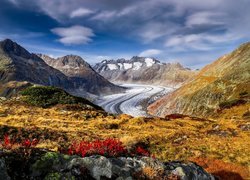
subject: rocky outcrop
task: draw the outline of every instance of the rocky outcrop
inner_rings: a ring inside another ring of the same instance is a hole
[[[242,45],[237,49],[231,53],[220,58],[211,64],[203,68],[192,80],[181,87],[175,91],[167,95],[161,99],[150,105],[148,109],[150,113],[156,115],[164,117],[169,114],[177,114],[175,113],[204,117],[213,116],[223,108],[241,104],[249,105],[250,95],[250,42]]]
[[[104,77],[109,80],[113,82],[120,83],[134,83],[151,84],[160,85],[177,86],[181,84],[194,75],[194,72],[187,68],[184,68],[181,64],[177,63],[163,63],[153,58],[149,58],[139,57],[135,56],[129,60],[122,59],[114,60],[105,60],[100,63],[97,63],[93,68]]]
[[[73,55],[69,55],[55,59],[50,57],[46,55],[38,54],[38,56],[44,60],[48,65],[60,71],[65,75],[70,78],[76,88],[83,89],[93,94],[110,94],[120,92],[124,90],[123,88],[115,85],[111,83],[103,77],[94,71],[90,65],[79,56]]]
[[[8,180],[10,180],[10,176],[8,175],[7,170],[6,164],[4,158],[1,158],[0,161],[0,175],[1,179]]]
[[[28,177],[38,179],[42,178],[47,179],[53,178],[64,179],[70,179],[74,178],[79,179],[94,179],[98,180],[103,179],[166,179],[172,177],[178,178],[184,180],[190,179],[197,180],[203,179],[204,180],[212,180],[215,178],[208,173],[202,168],[196,164],[191,162],[170,162],[164,163],[156,159],[148,157],[129,157],[109,158],[102,156],[93,156],[81,158],[82,157],[64,155],[56,153],[48,152],[40,158],[33,163],[30,167],[30,173]]]

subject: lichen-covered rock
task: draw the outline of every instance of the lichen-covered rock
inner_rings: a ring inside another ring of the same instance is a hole
[[[201,180],[199,179],[206,180],[214,180],[215,178],[204,170],[203,168],[194,163],[188,162],[189,163],[179,162],[167,162],[169,163],[165,163],[165,170],[170,172],[172,174],[176,175],[182,180],[190,180],[188,179],[197,180]]]
[[[69,169],[73,169],[75,167],[79,167],[79,169],[83,168],[87,168],[87,170],[89,170],[93,178],[97,179],[97,180],[101,179],[101,177],[111,178],[112,176],[112,165],[110,161],[106,157],[100,156],[93,156],[91,157],[79,158],[75,158],[70,161],[67,168]]]
[[[190,179],[195,180],[214,180],[214,177],[208,173],[199,166],[194,163],[188,162],[170,162],[164,163],[156,159],[148,157],[129,157],[109,158],[102,156],[97,155],[88,157],[70,156],[52,152],[49,152],[44,155],[31,166],[31,172],[30,177],[34,178],[51,179],[94,179],[98,180],[105,179],[117,179],[121,180],[140,179],[166,179],[169,177],[176,177],[182,180],[186,180]]]
[[[60,172],[65,169],[66,169],[67,163],[70,159],[71,160],[74,156],[63,155],[58,153],[52,152],[48,152],[44,155],[31,166],[31,176],[34,177],[39,177],[48,175],[50,173],[56,172]]]

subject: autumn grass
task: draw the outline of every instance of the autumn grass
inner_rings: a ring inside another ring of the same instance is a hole
[[[98,139],[115,138],[120,139],[126,147],[131,148],[139,145],[147,149],[156,157],[163,160],[187,160],[191,158],[205,158],[216,159],[226,163],[230,163],[241,166],[246,168],[250,167],[250,131],[244,130],[240,127],[249,124],[248,120],[241,118],[214,120],[201,119],[186,117],[168,120],[160,118],[134,118],[128,115],[121,115],[115,116],[99,110],[83,109],[71,109],[64,105],[58,105],[47,109],[29,106],[21,102],[15,101],[9,101],[1,104],[0,109],[0,135],[7,133],[13,134],[18,133],[24,136],[31,136],[34,138],[39,137],[40,140],[37,148],[46,148],[57,152],[63,146],[67,147],[72,141],[79,141],[83,140],[90,141]]]

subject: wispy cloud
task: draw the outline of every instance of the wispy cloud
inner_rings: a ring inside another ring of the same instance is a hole
[[[87,16],[94,13],[95,12],[89,9],[84,8],[80,8],[78,9],[77,9],[71,12],[70,16],[71,18],[82,17]]]
[[[140,53],[139,56],[146,57],[153,57],[162,53],[162,51],[158,49],[149,49],[147,50],[146,50]]]
[[[203,25],[224,25],[224,21],[223,23],[222,18],[226,15],[222,13],[209,12],[207,11],[205,12],[200,12],[194,13],[187,17],[186,24],[187,28],[188,27]]]
[[[61,37],[58,41],[66,45],[82,44],[86,44],[92,41],[92,39],[91,39],[94,35],[92,29],[82,26],[73,26],[69,27],[61,27],[52,29],[51,31],[55,34]]]
[[[90,19],[94,20],[102,20],[103,21],[113,17],[116,15],[116,11],[103,11],[97,14]]]

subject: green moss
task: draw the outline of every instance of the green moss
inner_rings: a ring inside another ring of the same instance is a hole
[[[36,171],[40,171],[41,173],[51,170],[51,168],[52,168],[54,164],[58,164],[60,162],[59,159],[59,154],[51,152],[46,153],[44,156],[42,156],[40,160],[39,160],[35,162],[37,163],[33,164],[32,169]]]
[[[83,98],[79,97],[73,96],[61,89],[54,87],[36,86],[32,86],[34,87],[29,87],[22,91],[21,94],[22,95],[25,97],[24,99],[28,104],[45,108],[51,107],[51,106],[59,104],[72,104],[89,105],[97,109],[101,109],[99,107],[93,104],[87,100]]]
[[[49,173],[44,179],[45,180],[60,180],[61,178],[61,174],[57,172],[53,173]]]
[[[59,172],[62,166],[66,163],[71,160],[69,155],[64,155],[54,152],[48,152],[45,154],[38,160],[33,164],[31,168],[32,172],[33,175],[37,177],[41,176],[52,177],[52,175],[55,176],[51,179],[56,179],[56,178],[61,176],[54,172]]]

